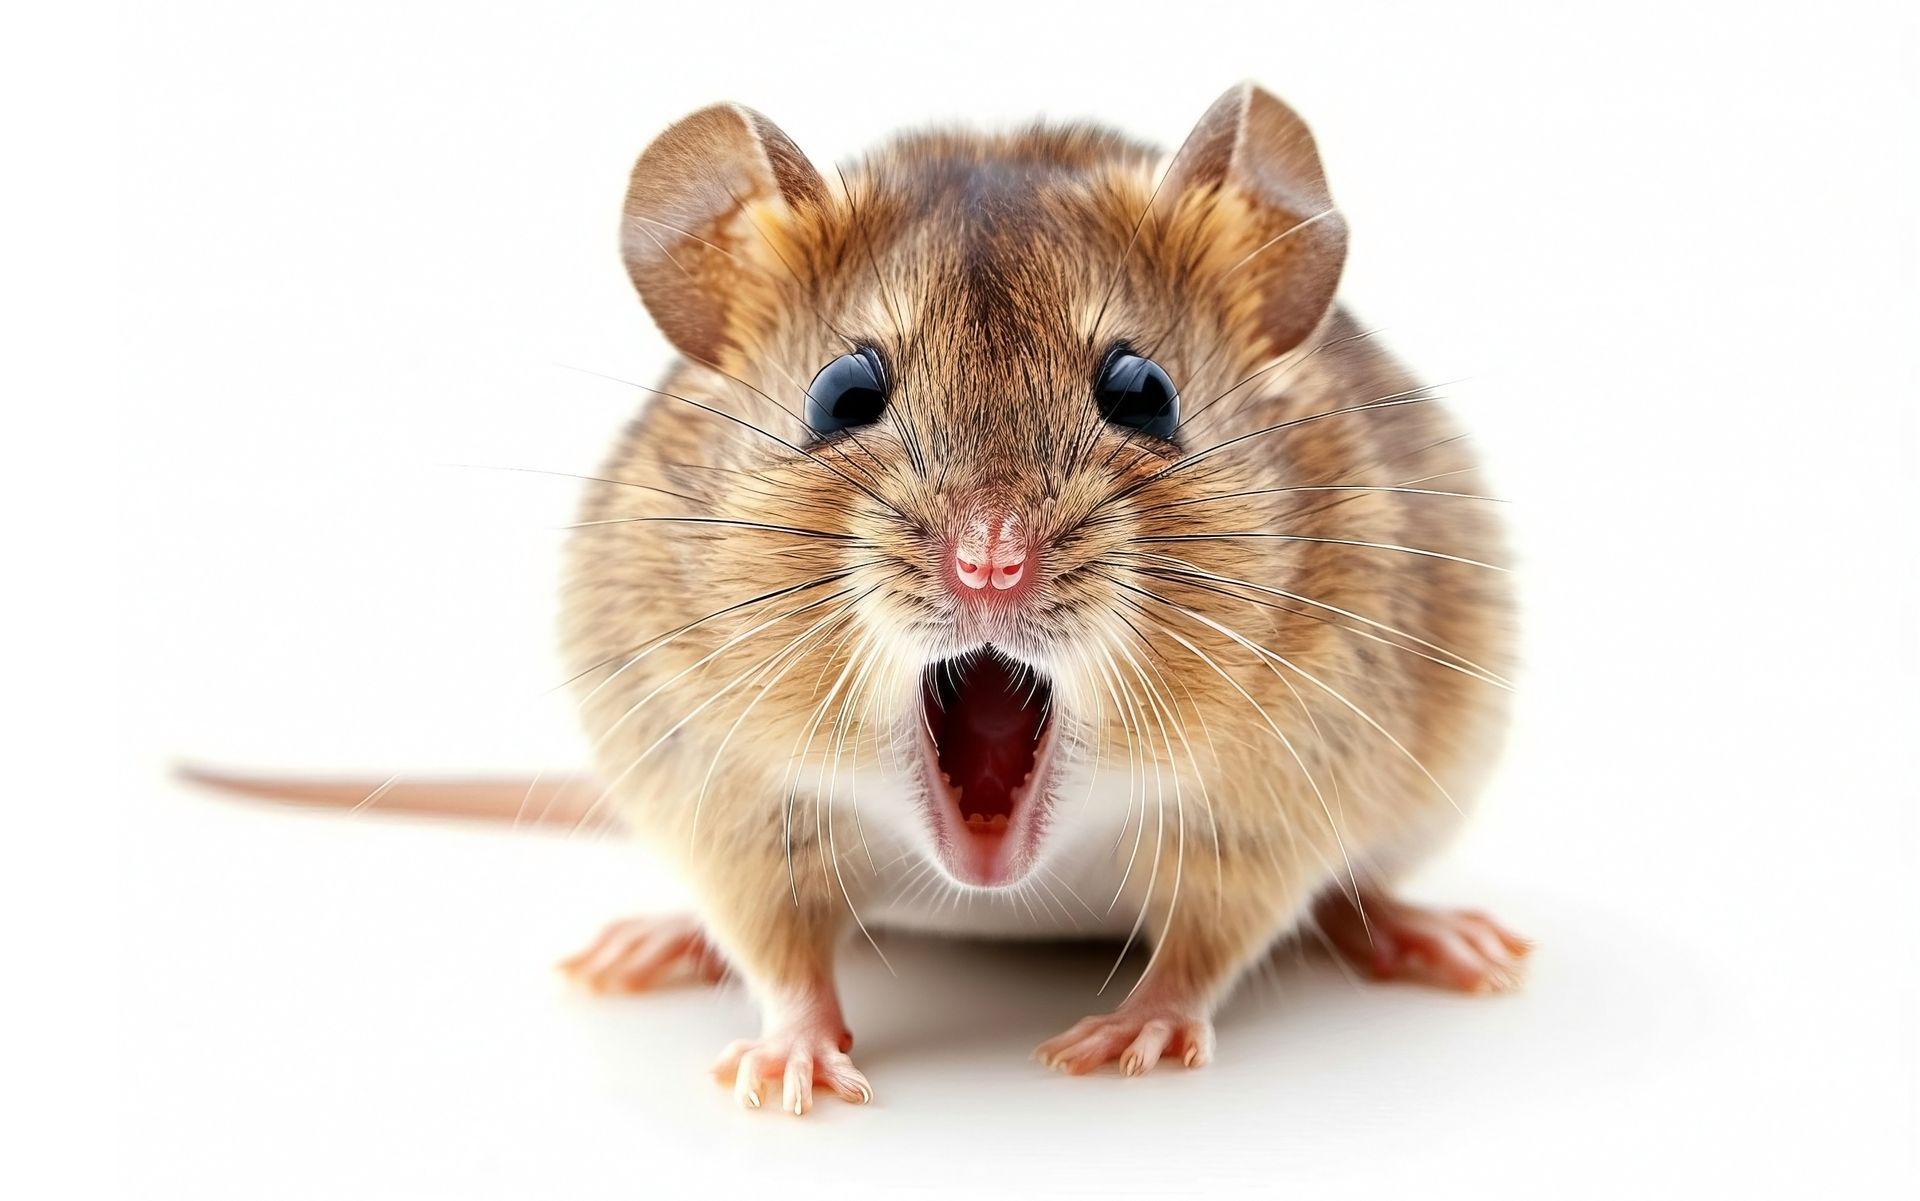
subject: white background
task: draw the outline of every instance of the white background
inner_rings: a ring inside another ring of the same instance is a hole
[[[658,1197],[707,1192],[1169,1195],[1257,1188],[1303,1196],[1891,1195],[1916,1181],[1915,527],[1916,192],[1913,18],[1859,7],[1215,4],[844,6],[179,3],[144,6],[72,43],[103,78],[12,97],[50,162],[34,201],[96,250],[67,259],[26,224],[12,235],[52,276],[23,308],[79,315],[83,332],[59,342],[25,310],[11,455],[28,487],[17,592],[43,610],[16,649],[32,735],[15,753],[58,772],[23,783],[20,890],[22,1039],[46,1083],[26,1097],[66,1135],[32,1141],[61,1183],[97,1173],[136,1197]],[[1486,906],[1540,942],[1529,991],[1493,1002],[1356,986],[1324,962],[1282,963],[1228,1006],[1213,1068],[1069,1081],[1026,1062],[1029,1048],[1097,1003],[1103,955],[893,940],[897,979],[858,951],[843,966],[847,1004],[876,1106],[743,1115],[702,1073],[712,1053],[755,1021],[738,992],[593,1001],[568,993],[547,967],[610,917],[673,903],[672,882],[627,845],[250,808],[168,784],[174,759],[296,770],[526,771],[581,761],[551,648],[557,552],[574,482],[461,464],[588,472],[638,394],[575,369],[651,381],[668,360],[616,262],[612,220],[631,159],[672,118],[721,98],[762,108],[822,164],[846,159],[902,124],[1093,116],[1168,145],[1237,79],[1266,84],[1314,123],[1354,238],[1344,297],[1453,399],[1477,436],[1518,528],[1530,640],[1514,744],[1470,834],[1419,884],[1422,896]],[[109,128],[67,126],[86,104]]]

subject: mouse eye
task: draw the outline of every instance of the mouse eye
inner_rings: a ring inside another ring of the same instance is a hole
[[[1123,349],[1109,355],[1096,385],[1096,400],[1105,419],[1112,424],[1138,430],[1164,440],[1171,440],[1179,421],[1178,393],[1167,373],[1153,361]]]
[[[884,368],[874,350],[864,347],[830,361],[817,375],[807,390],[806,422],[816,435],[825,436],[845,429],[872,424],[882,416],[887,400]]]

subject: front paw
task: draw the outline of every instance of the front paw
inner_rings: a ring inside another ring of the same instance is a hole
[[[872,1087],[847,1054],[852,1037],[835,1023],[802,1022],[756,1038],[739,1040],[725,1048],[711,1070],[720,1081],[732,1081],[736,1100],[745,1108],[760,1108],[770,1092],[769,1081],[782,1080],[782,1108],[793,1115],[804,1115],[812,1106],[814,1085],[823,1084],[849,1103],[866,1104],[872,1100]]]
[[[1159,1004],[1129,1002],[1112,1013],[1087,1017],[1036,1049],[1035,1058],[1049,1068],[1078,1076],[1110,1063],[1118,1062],[1123,1073],[1131,1077],[1151,1071],[1163,1057],[1177,1057],[1185,1067],[1201,1067],[1212,1059],[1214,1036],[1210,1020],[1192,1009]]]

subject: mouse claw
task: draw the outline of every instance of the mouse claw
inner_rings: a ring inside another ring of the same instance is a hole
[[[736,1101],[744,1108],[759,1109],[771,1095],[772,1081],[780,1081],[781,1110],[795,1116],[805,1116],[813,1107],[815,1085],[823,1085],[849,1104],[870,1104],[874,1095],[871,1086],[841,1046],[845,1036],[842,1030],[810,1026],[800,1029],[790,1029],[754,1039],[737,1040],[726,1047],[713,1066],[714,1075],[723,1082],[731,1078]]]
[[[759,1083],[748,1063],[743,1061],[739,1068],[734,1087],[735,1101],[744,1108],[758,1109],[762,1105]]]
[[[1040,1045],[1034,1057],[1051,1070],[1074,1075],[1086,1074],[1110,1063],[1117,1063],[1124,1076],[1141,1076],[1153,1070],[1170,1050],[1179,1055],[1183,1067],[1201,1067],[1211,1059],[1213,1033],[1210,1021],[1179,1008],[1145,1005],[1124,1005],[1113,1013],[1086,1017],[1062,1034]]]
[[[784,1074],[783,1091],[783,1109],[797,1116],[802,1116],[812,1107],[812,1092],[814,1076],[814,1064],[811,1056],[806,1050],[796,1048],[789,1056]]]
[[[1141,1075],[1155,1067],[1173,1035],[1173,1025],[1166,1020],[1156,1019],[1147,1022],[1124,1055],[1121,1062],[1122,1073],[1129,1076]]]

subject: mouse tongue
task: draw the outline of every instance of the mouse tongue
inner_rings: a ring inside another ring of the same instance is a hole
[[[929,672],[925,687],[926,717],[941,767],[955,791],[956,806],[964,819],[1004,820],[1012,816],[1034,767],[1036,750],[1045,725],[1050,689],[1032,669],[1009,663],[991,651],[937,664]]]

